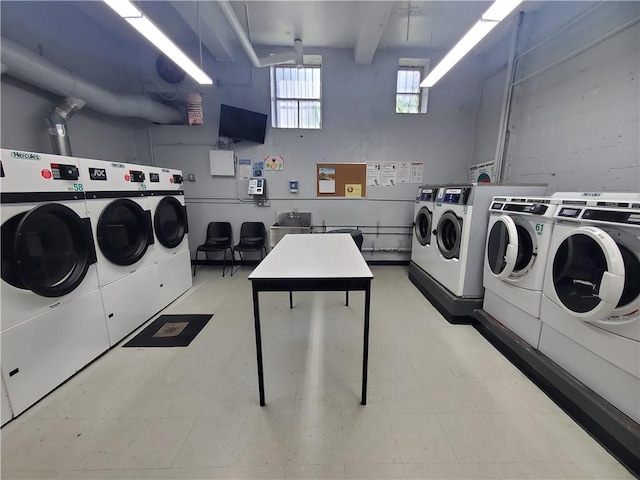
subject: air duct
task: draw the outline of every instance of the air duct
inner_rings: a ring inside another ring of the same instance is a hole
[[[12,41],[3,37],[0,42],[2,64],[6,66],[7,74],[52,93],[65,97],[79,98],[85,101],[88,107],[99,112],[113,116],[142,118],[152,122],[164,124],[182,124],[184,120],[182,113],[173,108],[140,95],[114,93],[89,82],[58,66]]]
[[[70,142],[68,132],[67,121],[78,111],[85,106],[85,102],[80,99],[67,97],[60,105],[55,107],[46,120],[49,132],[51,142],[54,153],[58,155],[72,156]]]
[[[238,38],[242,46],[252,63],[257,68],[263,68],[269,66],[287,63],[296,63],[298,67],[302,65],[302,41],[298,39],[295,40],[293,50],[286,52],[261,58],[258,57],[248,37],[235,13],[231,7],[231,3],[227,0],[220,0],[218,3],[221,10],[227,19],[232,29]]]

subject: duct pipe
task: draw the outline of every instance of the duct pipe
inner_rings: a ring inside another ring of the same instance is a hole
[[[121,94],[111,92],[81,78],[8,39],[1,37],[0,48],[2,63],[7,67],[7,73],[14,77],[45,90],[64,97],[82,98],[89,108],[108,115],[124,117],[133,117],[142,118],[152,122],[164,124],[182,124],[184,119],[182,113],[175,109],[141,95]]]
[[[5,73],[7,71],[7,67],[3,64],[0,64],[0,75]]]
[[[232,8],[231,3],[227,0],[220,0],[218,3],[221,10],[227,19],[232,29],[238,38],[242,46],[252,63],[257,68],[261,68],[273,65],[296,62],[299,55],[296,50],[275,55],[259,58],[240,22]],[[302,42],[299,41],[300,53],[302,50]]]
[[[67,121],[86,104],[83,100],[74,98],[67,97],[60,105],[55,107],[46,120],[49,132],[51,142],[54,153],[58,155],[72,156],[70,141],[68,133]]]

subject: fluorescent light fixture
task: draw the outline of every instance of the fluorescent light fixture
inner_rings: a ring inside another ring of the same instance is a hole
[[[196,81],[200,84],[213,84],[212,79],[205,73],[168,37],[147,17],[136,7],[128,0],[104,0],[110,7],[175,63]]]
[[[436,83],[494,28],[520,4],[523,0],[496,0],[480,19],[451,50],[420,84],[420,87],[427,88],[432,87]]]

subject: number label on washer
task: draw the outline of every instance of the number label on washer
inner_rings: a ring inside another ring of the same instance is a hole
[[[544,224],[540,223],[537,223],[535,227],[535,229],[538,234],[541,234],[543,231]]]
[[[82,192],[83,190],[83,184],[79,183],[74,183],[73,186],[73,191],[78,192]]]

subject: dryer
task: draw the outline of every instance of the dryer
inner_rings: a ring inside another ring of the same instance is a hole
[[[18,415],[109,348],[109,343],[96,272],[96,256],[90,220],[87,215],[78,158],[2,149],[0,153],[0,165],[2,260],[0,291],[2,296],[1,313],[1,368],[13,414]]]
[[[540,197],[494,197],[491,204],[484,261],[483,284],[485,288],[483,304],[483,310],[502,323],[532,346],[537,347],[541,330],[540,311],[544,276],[553,227],[553,219],[559,199]]]
[[[96,246],[98,278],[106,315],[110,344],[114,345],[146,321],[160,309],[159,282],[154,253],[154,238],[151,215],[148,204],[146,175],[142,166],[122,163],[88,159],[80,159],[80,168],[85,179],[85,188],[87,212],[92,224]]]
[[[148,180],[147,187],[149,207],[151,213],[155,238],[154,249],[154,260],[157,265],[159,280],[159,288],[160,308],[164,308],[189,289],[192,285],[191,264],[188,240],[188,220],[184,197],[184,188],[182,171],[155,167],[147,167]]]
[[[585,193],[576,195],[574,199],[562,199],[555,215],[555,221],[546,268],[541,309],[542,328],[539,345],[539,350],[635,421],[640,421],[640,194]]]
[[[414,233],[412,241],[411,258],[411,262],[423,270],[428,271],[433,252],[436,248],[432,233],[433,227],[432,219],[438,187],[433,185],[423,185],[418,188],[415,202],[414,219],[413,227]]]

